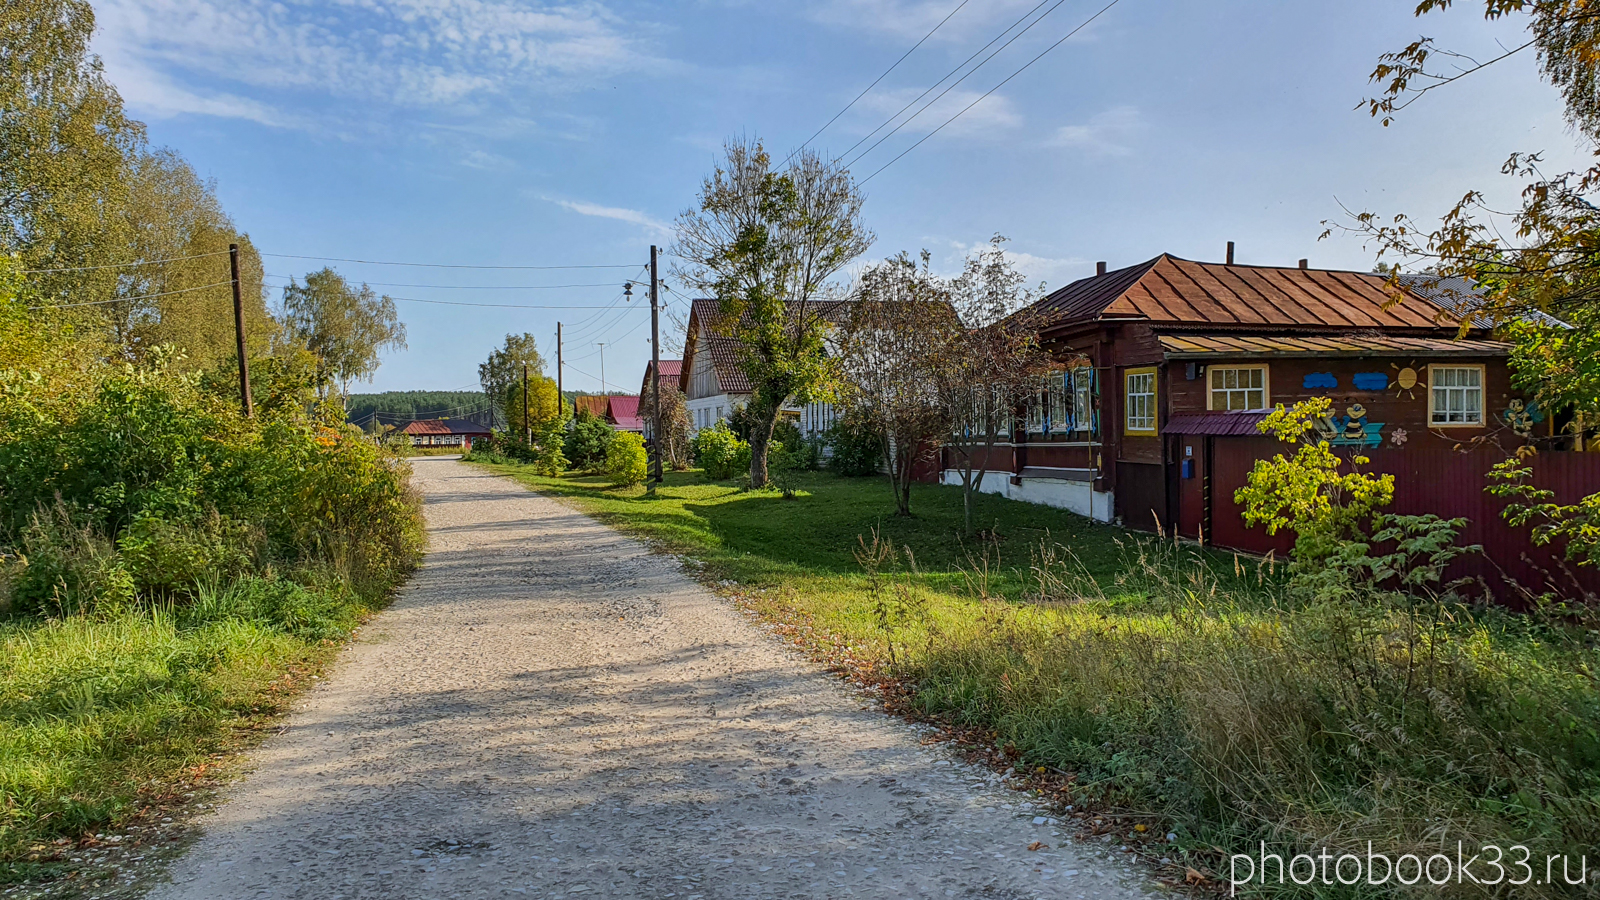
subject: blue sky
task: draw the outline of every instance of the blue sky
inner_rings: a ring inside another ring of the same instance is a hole
[[[954,8],[961,0],[873,0],[536,3],[507,0],[98,0],[95,51],[154,141],[177,148],[211,179],[234,219],[267,254],[499,266],[643,265],[651,243],[671,245],[670,229],[731,135],[758,136],[783,155],[813,133]],[[1434,216],[1473,186],[1509,202],[1516,186],[1496,173],[1512,150],[1544,150],[1552,168],[1578,164],[1580,150],[1529,56],[1518,56],[1426,97],[1387,129],[1356,109],[1377,56],[1426,33],[1444,46],[1485,59],[1522,40],[1518,22],[1486,24],[1471,4],[1417,21],[1408,2],[1123,1],[868,183],[867,221],[879,237],[868,258],[927,248],[941,269],[955,271],[964,250],[1000,231],[1024,273],[1053,287],[1092,273],[1096,259],[1123,266],[1163,253],[1218,260],[1233,239],[1241,262],[1367,269],[1374,256],[1349,236],[1317,241],[1325,220],[1342,218],[1341,207]],[[598,390],[603,340],[606,384],[636,391],[649,352],[647,303],[616,304],[631,269],[487,270],[332,263],[342,274],[400,298],[570,307],[556,311],[400,303],[410,349],[389,356],[368,390],[473,388],[477,363],[509,332],[534,332],[552,360],[555,321],[567,322],[568,387]],[[1038,3],[1034,0],[968,0],[941,29],[812,144],[838,155]],[[1099,10],[1107,0],[1067,0],[930,109],[851,166],[865,178]],[[298,276],[324,263],[268,256],[268,273]],[[670,317],[662,327],[667,350],[682,342]],[[681,324],[682,297],[666,295]]]

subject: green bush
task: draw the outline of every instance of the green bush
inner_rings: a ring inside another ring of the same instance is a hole
[[[610,444],[607,454],[605,473],[610,483],[617,486],[633,486],[642,483],[648,475],[648,457],[642,436],[631,432],[617,432]]]
[[[691,444],[697,461],[708,479],[717,481],[730,479],[749,471],[751,452],[748,443],[739,439],[725,423],[719,421],[715,426],[699,431]]]
[[[601,472],[605,466],[610,445],[617,432],[603,419],[585,410],[580,410],[565,438],[564,455],[572,468],[587,472]]]
[[[882,468],[884,451],[880,437],[869,428],[852,423],[846,418],[841,418],[826,432],[825,441],[832,454],[827,458],[827,467],[837,474],[847,476],[861,476],[878,474]]]

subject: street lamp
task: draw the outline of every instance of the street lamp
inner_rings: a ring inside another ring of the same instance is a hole
[[[604,360],[603,349],[606,342],[597,342],[597,346],[600,354],[600,372],[602,384],[602,395],[608,395],[604,374]]]

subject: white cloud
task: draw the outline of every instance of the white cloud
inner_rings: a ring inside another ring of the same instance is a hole
[[[612,219],[630,223],[667,235],[673,234],[673,230],[669,225],[651,217],[641,211],[626,208],[610,207],[583,201],[551,200],[556,204],[581,215]]]
[[[864,134],[916,101],[894,124],[905,122],[909,116],[916,115],[901,129],[900,134],[923,134],[933,130],[957,114],[962,114],[941,131],[940,135],[993,137],[996,130],[1017,127],[1023,120],[1011,100],[1003,94],[997,93],[984,98],[969,110],[961,112],[983,95],[981,91],[957,89],[952,90],[923,111],[923,106],[939,94],[936,90],[921,100],[915,100],[922,91],[911,88],[882,93],[875,93],[862,99],[854,108],[864,114],[856,117],[855,126],[860,134]],[[862,145],[869,146],[895,126],[890,125]]]
[[[810,17],[824,24],[882,32],[914,41],[920,39],[955,9],[960,0],[829,0],[809,10]],[[973,37],[975,32],[983,31],[985,39],[1001,27],[1014,21],[1023,12],[1035,6],[1035,0],[991,0],[985,3],[970,3],[958,11],[931,39],[937,42],[959,42]]]
[[[259,100],[242,101],[233,95],[276,91],[305,93],[405,108],[459,110],[529,89],[559,89],[576,81],[635,68],[647,60],[622,20],[594,0],[533,5],[512,0],[329,0],[319,3],[272,0],[104,0],[95,7],[99,29],[94,45],[134,110],[168,114],[191,113],[237,117],[278,124],[284,121]],[[221,85],[214,94],[188,86]]]
[[[1025,286],[1030,289],[1037,288],[1042,281],[1047,285],[1046,290],[1054,290],[1087,274],[1090,261],[1074,257],[1061,258],[1036,255],[1011,249],[1009,243],[1002,246],[1002,251],[1008,260],[1026,279]],[[965,257],[981,246],[987,246],[987,241],[982,244],[934,239],[933,244],[943,243],[952,248],[955,253],[941,261],[941,267],[949,277],[953,277],[961,272]]]
[[[1048,142],[1051,146],[1075,148],[1097,156],[1125,156],[1132,152],[1131,144],[1147,127],[1138,110],[1130,106],[1119,106],[1094,115],[1085,124],[1060,126]]]

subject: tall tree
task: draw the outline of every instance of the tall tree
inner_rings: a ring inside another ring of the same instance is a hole
[[[387,296],[379,296],[366,284],[354,289],[330,267],[306,275],[304,285],[292,279],[283,294],[281,321],[286,339],[309,349],[318,359],[317,374],[320,398],[327,399],[331,389],[336,387],[342,397],[351,381],[370,377],[380,365],[382,350],[405,348],[406,327],[399,319],[394,301]]]
[[[553,379],[530,371],[527,389],[527,416],[524,420],[523,385],[520,379],[505,391],[501,409],[507,425],[507,431],[519,440],[524,440],[531,430],[535,432],[540,432],[560,417],[561,407],[558,403],[557,385]]]
[[[503,347],[491,351],[485,362],[479,365],[480,384],[491,403],[502,404],[512,389],[521,383],[524,364],[528,369],[530,376],[543,375],[545,363],[537,348],[535,337],[530,333],[515,335],[507,333]]]
[[[938,372],[946,364],[961,329],[951,306],[948,286],[929,272],[926,251],[920,266],[904,253],[867,268],[852,294],[851,315],[840,345],[841,392],[848,409],[847,416],[866,425],[881,438],[899,515],[910,515],[910,491],[917,465],[931,457],[951,430],[950,411],[938,389]]]
[[[802,149],[779,171],[760,141],[732,140],[725,145],[725,159],[703,183],[696,208],[679,214],[674,254],[683,261],[677,277],[719,302],[718,330],[736,339],[740,365],[753,387],[748,411],[754,424],[751,435],[751,485],[761,488],[768,483],[767,458],[774,425],[786,401],[803,402],[827,390],[830,379],[824,337],[838,311],[839,290],[832,279],[870,246],[875,237],[862,224],[860,211],[864,196],[844,166]]]
[[[117,270],[86,268],[123,262],[128,241],[127,224],[120,214],[126,194],[126,163],[144,141],[143,125],[125,116],[119,95],[105,79],[99,59],[87,51],[94,28],[94,13],[87,0],[9,0],[0,6],[0,253],[19,253],[25,269],[36,270],[30,280],[32,291],[42,302],[59,302],[113,297],[119,282]]]
[[[973,495],[980,489],[1000,436],[1012,430],[1018,409],[1035,398],[1050,366],[1050,358],[1038,344],[1038,319],[1026,309],[1043,293],[1043,286],[1031,291],[1003,251],[1004,236],[995,235],[990,242],[967,256],[962,274],[950,284],[952,301],[961,325],[939,367],[930,373],[951,418],[952,431],[946,443],[962,481],[964,529],[970,533]]]

